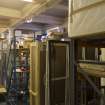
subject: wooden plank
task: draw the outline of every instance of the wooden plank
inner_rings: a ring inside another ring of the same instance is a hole
[[[78,66],[78,72],[82,72],[80,71],[82,70],[89,74],[90,75],[98,77],[105,77],[105,65],[93,64],[88,64],[84,63],[86,64],[82,63],[79,63]]]
[[[20,11],[13,9],[2,7],[0,7],[0,16],[4,16],[12,18],[16,18],[17,19],[21,18],[21,11]]]
[[[4,86],[0,85],[0,94],[5,93],[6,93],[6,88]]]

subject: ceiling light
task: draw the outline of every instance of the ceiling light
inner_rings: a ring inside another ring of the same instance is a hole
[[[29,2],[33,2],[33,0],[21,0],[24,1]]]
[[[32,18],[28,18],[24,21],[27,23],[31,23],[32,22]]]

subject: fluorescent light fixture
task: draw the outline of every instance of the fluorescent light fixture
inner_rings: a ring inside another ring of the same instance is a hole
[[[47,32],[60,32],[60,27],[53,27],[55,28],[48,29]]]
[[[24,1],[29,2],[33,2],[33,0],[21,0]]]

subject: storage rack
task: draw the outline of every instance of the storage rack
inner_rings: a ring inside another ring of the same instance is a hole
[[[80,61],[78,58],[78,54],[79,54],[78,52],[81,46],[82,47],[89,47],[101,49],[99,48],[105,48],[105,42],[103,38],[95,37],[97,38],[78,38],[74,39],[76,38],[71,39],[70,46],[70,62],[71,60],[70,65],[70,105],[78,105],[78,88],[77,90],[78,85],[77,80],[78,82],[78,73],[77,73],[78,71],[80,75],[81,74],[84,79],[89,83],[91,88],[95,91],[95,97],[94,99],[96,100],[92,100],[94,103],[91,104],[97,105],[105,105],[105,94],[101,92],[101,86],[99,82],[99,78],[98,80],[96,79],[96,82],[91,79],[90,76],[94,77],[92,78],[97,78],[98,76],[98,78],[105,77],[104,74],[104,70],[102,73],[103,67],[104,69],[105,62],[102,62],[99,60],[100,52],[98,49],[98,54],[95,60],[84,60]],[[92,105],[88,103],[87,103],[83,104],[86,105]],[[85,67],[84,65],[85,63]]]
[[[7,51],[5,47],[4,49],[4,45],[8,43],[4,42],[7,40],[4,38],[0,38],[0,47],[1,45],[0,52],[0,60],[1,58],[0,63],[0,86],[5,88],[6,91],[6,76],[7,78],[6,69],[6,65],[5,67],[6,61],[6,55],[7,55],[6,51]]]
[[[16,68],[17,79],[17,88],[18,86],[17,92],[18,90],[19,97],[21,97],[20,101],[21,99],[21,103],[23,103],[23,105],[28,105],[28,99],[29,101],[28,96],[29,92],[28,89],[29,91],[28,87],[29,73],[29,49],[20,48],[16,50],[16,54],[17,56],[16,61],[17,65],[16,63],[17,67],[16,65],[17,69]]]
[[[8,84],[7,87],[7,105],[17,105],[18,104],[17,101],[17,83],[16,68],[16,38],[14,34],[14,37],[11,41],[9,52],[7,60],[7,66],[6,67],[8,76],[7,74],[7,78]],[[13,45],[13,49],[12,47]]]
[[[6,50],[7,52],[6,48],[7,44],[8,44],[6,39],[4,38],[0,38],[0,102],[5,102],[6,97],[5,99],[6,95],[6,91],[7,93],[6,88],[7,80],[6,82],[7,79],[7,75],[6,68],[5,64],[6,66],[6,57],[7,53]],[[6,45],[6,46],[5,47],[5,45]]]
[[[10,105],[20,105],[18,104],[28,105],[28,88],[29,72],[29,49],[25,49],[21,48],[20,49],[16,49],[16,38],[14,35],[13,41],[12,39],[11,46],[14,46],[12,47],[14,48],[10,47],[9,57],[8,55],[7,63],[8,77],[8,78],[9,82],[8,80],[7,93],[7,104]],[[23,97],[21,99],[21,100],[20,102],[19,96]]]

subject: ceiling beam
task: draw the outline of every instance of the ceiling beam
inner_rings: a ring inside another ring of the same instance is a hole
[[[21,12],[17,10],[3,7],[0,7],[0,16],[13,18],[18,18],[16,19],[21,18]]]
[[[38,30],[42,30],[44,28],[42,26],[33,24],[31,23],[24,23],[24,24],[17,26],[16,29],[22,29],[35,30],[35,31]]]
[[[44,15],[41,15],[37,16],[32,19],[32,22],[43,23],[51,25],[59,25],[63,23],[64,19],[55,17],[54,16]]]
[[[23,27],[15,28],[18,30],[26,30],[37,31],[41,31],[41,29],[37,28],[25,27],[27,26]]]

